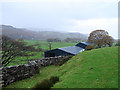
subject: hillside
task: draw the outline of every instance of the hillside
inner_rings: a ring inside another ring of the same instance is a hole
[[[30,40],[45,40],[49,38],[58,38],[62,40],[68,38],[80,38],[82,40],[87,40],[87,35],[79,33],[67,33],[66,31],[66,33],[54,31],[44,31],[40,29],[39,31],[26,29],[24,28],[16,28],[12,26],[5,25],[1,25],[2,27],[1,29],[0,27],[0,31],[2,28],[2,34],[10,37],[14,39],[23,38],[21,39]]]
[[[118,86],[118,48],[116,47],[112,47],[110,48],[105,48],[97,49],[90,51],[86,51],[82,53],[81,53],[74,57],[60,68],[60,72],[62,73],[58,74],[61,76],[61,82],[57,83],[54,87],[55,88],[61,88],[59,87],[65,88],[69,87],[70,88],[103,88],[117,88]],[[59,74],[64,73],[62,76]]]
[[[60,82],[56,83],[53,88],[117,88],[118,86],[118,47],[108,47],[106,48],[96,49],[89,51],[85,51],[73,57],[73,58],[63,65],[58,67],[54,66],[55,65],[50,66],[40,69],[40,74],[38,74],[34,76],[31,78],[27,79],[17,82],[14,83],[8,86],[7,88],[28,88],[32,87],[37,83],[42,81],[43,79],[50,78],[50,76],[59,76],[60,80]]]

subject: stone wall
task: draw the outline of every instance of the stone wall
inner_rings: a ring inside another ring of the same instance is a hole
[[[39,68],[46,67],[44,66],[54,65],[62,60],[63,57],[64,59],[64,56],[60,56],[56,57],[53,57],[41,59],[39,60],[31,61],[30,60],[28,64],[30,65],[35,64],[37,64]]]
[[[46,58],[38,60],[31,61],[30,60],[28,64],[19,65],[6,67],[2,68],[0,71],[2,71],[2,81],[1,80],[0,85],[2,83],[2,86],[5,87],[11,83],[24,79],[32,77],[34,75],[39,73],[40,68],[51,65],[53,65],[61,61],[62,59],[63,58],[65,57],[61,56],[57,56],[59,57],[54,57]]]
[[[13,82],[28,78],[29,78],[35,74],[38,74],[39,73],[39,69],[37,64],[32,65],[26,64],[22,65],[14,66],[5,67],[7,68],[2,68],[2,80],[4,81],[3,84],[4,87],[8,85]]]

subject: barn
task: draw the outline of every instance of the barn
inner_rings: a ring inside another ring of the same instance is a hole
[[[94,45],[92,43],[88,42],[81,42],[75,45],[76,46],[80,47],[84,49],[86,48],[86,46],[90,45]]]
[[[59,48],[51,50],[45,52],[45,58],[48,57],[62,56],[76,55],[77,54],[85,50],[85,47],[88,45],[94,45],[88,42],[81,42],[75,45],[76,46],[71,46],[67,47]]]

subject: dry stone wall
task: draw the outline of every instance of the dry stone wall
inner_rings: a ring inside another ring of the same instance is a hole
[[[32,65],[24,64],[25,65],[12,66],[4,68],[2,68],[2,80],[4,81],[3,84],[4,87],[8,85],[13,82],[28,78],[29,78],[35,74],[38,74],[39,73],[39,69],[37,64]]]
[[[57,57],[53,57],[41,59],[39,60],[31,61],[27,64],[30,64],[28,65],[37,64],[39,68],[46,67],[44,66],[54,65],[59,62],[65,57],[63,56],[59,56]]]
[[[39,73],[41,67],[42,68],[46,66],[53,65],[61,61],[64,56],[59,56],[57,57],[53,57],[41,59],[39,60],[29,61],[28,64],[19,65],[6,67],[0,69],[1,72],[2,70],[2,79],[0,83],[0,85],[1,83],[3,87],[5,87],[10,84],[17,81],[28,78],[32,77],[34,75]]]

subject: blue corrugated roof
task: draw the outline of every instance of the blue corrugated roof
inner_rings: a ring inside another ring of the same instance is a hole
[[[64,51],[75,55],[79,53],[80,52],[84,51],[84,49],[77,46],[69,46],[69,47],[57,48]]]
[[[94,45],[92,43],[86,42],[81,42],[75,45],[76,46],[77,46],[85,49],[87,45]]]

